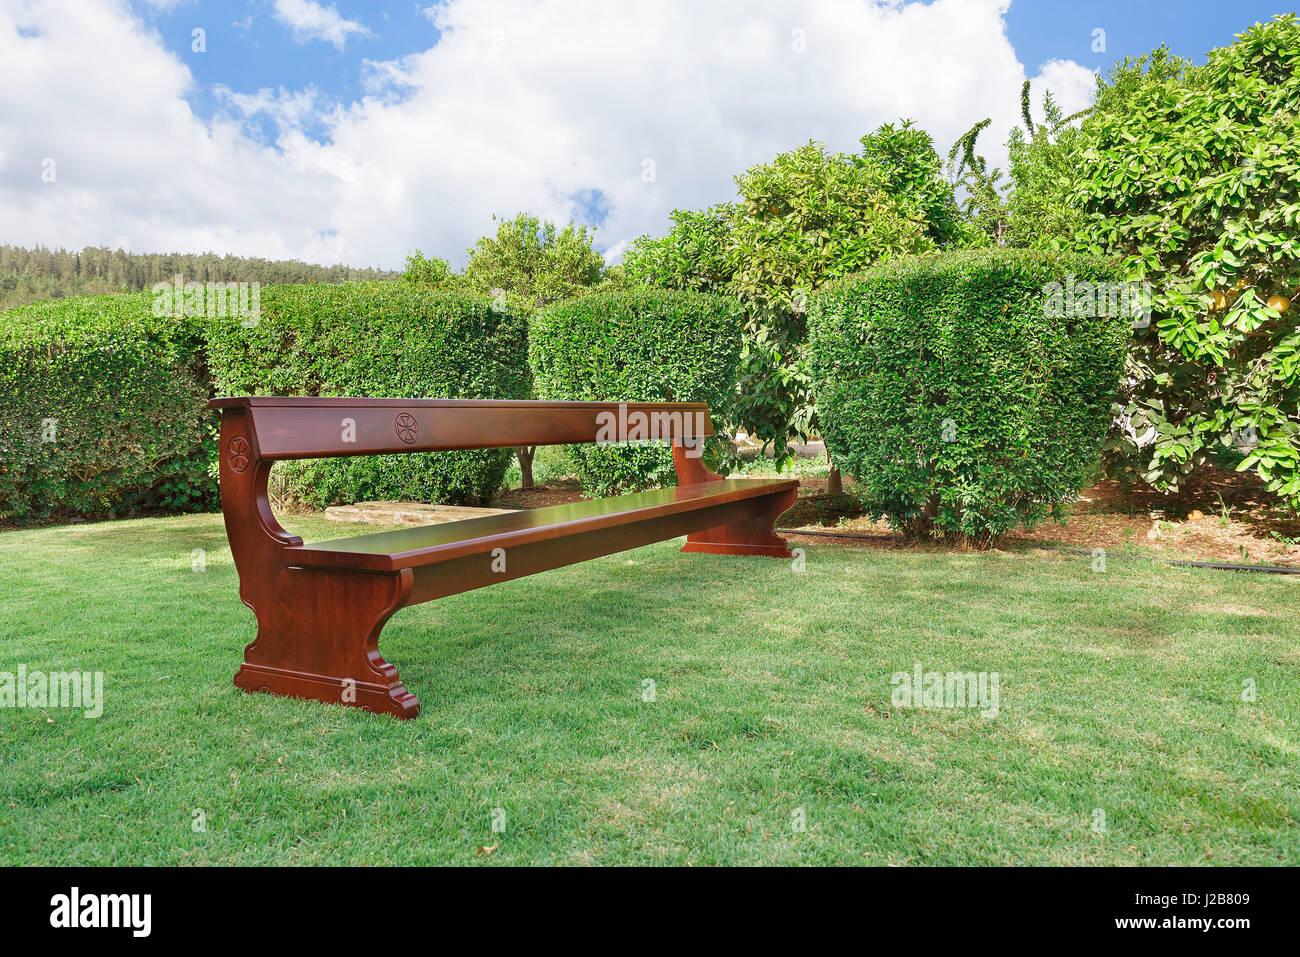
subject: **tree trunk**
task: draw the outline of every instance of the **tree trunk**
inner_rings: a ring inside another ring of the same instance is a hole
[[[842,494],[843,490],[841,474],[837,466],[831,461],[826,492],[829,495],[835,495]]]
[[[536,446],[520,447],[515,449],[520,466],[521,474],[521,488],[526,489],[531,489],[535,487],[532,467]]]

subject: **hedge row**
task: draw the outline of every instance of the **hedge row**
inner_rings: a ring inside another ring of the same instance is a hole
[[[561,400],[707,402],[717,427],[723,426],[732,403],[740,355],[743,312],[736,301],[706,294],[645,289],[595,293],[551,305],[534,316],[529,339],[529,354],[539,398]],[[602,445],[585,444],[565,447],[585,490],[600,497],[626,491],[676,484],[671,452],[666,446]],[[718,467],[726,444],[716,437],[705,444],[704,463]]]
[[[216,486],[207,469],[215,454],[214,419],[203,405],[210,395],[200,328],[191,320],[154,317],[149,293],[51,300],[0,314],[0,521],[27,521],[61,515],[108,515],[145,508],[188,510],[212,508],[217,502]]]
[[[213,507],[214,417],[203,404],[211,394],[514,398],[528,397],[533,379],[540,399],[706,402],[724,430],[735,398],[743,313],[736,301],[704,294],[644,289],[594,293],[542,309],[531,321],[479,299],[403,283],[265,286],[256,318],[156,317],[152,293],[50,301],[0,315],[0,520],[23,520],[63,513],[104,514],[149,507],[179,510]],[[811,302],[809,353],[822,432],[836,461],[855,478],[870,512],[917,536],[938,530],[982,540],[1056,514],[1092,475],[1117,387],[1130,320],[1073,300],[1054,310],[1048,302],[1051,283],[1116,282],[1114,271],[1092,259],[1000,250],[899,259],[821,290]],[[509,449],[283,462],[274,473],[281,498],[316,507],[361,500],[394,498],[481,505],[498,491],[510,459]],[[568,452],[587,491],[598,496],[675,482],[668,448],[572,446]],[[717,439],[706,448],[706,463],[720,470],[726,444]]]
[[[517,398],[529,395],[526,321],[485,302],[452,293],[428,292],[403,283],[263,286],[256,316],[159,315],[154,292],[51,300],[0,315],[0,521],[27,521],[53,517],[102,516],[153,508],[180,511],[211,509],[220,505],[215,470],[217,418],[205,405],[213,394],[328,395]],[[317,507],[366,499],[396,499],[481,504],[498,490],[511,456],[508,450],[481,451],[282,462],[272,474],[276,492],[283,501]]]
[[[937,530],[984,542],[1017,526],[1063,515],[1063,506],[1094,476],[1134,317],[1113,314],[1109,296],[1083,295],[1097,283],[1118,283],[1116,270],[1088,257],[1001,250],[902,258],[822,290],[809,306],[810,352],[819,422],[829,450],[844,470],[858,480],[860,494],[871,514],[916,537]],[[1072,278],[1071,297],[1059,294]]]
[[[183,510],[211,508],[219,502],[212,471],[216,419],[204,404],[212,394],[518,398],[530,395],[527,324],[523,317],[470,297],[398,283],[272,286],[261,289],[257,317],[155,316],[154,293],[55,300],[6,314],[0,328],[3,461],[0,465],[0,519],[23,520],[61,514],[96,516],[144,508]],[[717,417],[725,416],[737,367],[741,316],[736,303],[702,295],[649,291],[598,294],[560,304],[537,317],[534,354],[541,398],[707,401]],[[499,489],[511,457],[509,449],[324,459],[281,463],[272,475],[281,502],[317,507],[372,498],[483,504]],[[581,447],[571,450],[586,488],[596,494],[673,483],[671,455],[666,449]],[[722,445],[716,441],[706,452],[715,458]]]
[[[527,398],[529,391],[526,319],[459,293],[432,291],[407,283],[376,282],[329,285],[279,285],[262,290],[260,317],[251,329],[238,317],[208,322],[208,350],[213,378],[223,394],[468,398]],[[484,505],[500,487],[512,452],[492,450],[336,458],[279,463],[275,469],[276,490],[285,501],[316,507],[366,500],[390,499]]]

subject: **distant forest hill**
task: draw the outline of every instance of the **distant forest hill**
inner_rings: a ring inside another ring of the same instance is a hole
[[[139,291],[180,274],[188,282],[250,282],[288,284],[311,282],[334,283],[347,281],[401,278],[401,272],[378,269],[312,265],[295,260],[279,261],[202,253],[135,254],[103,247],[87,247],[79,251],[0,245],[0,311],[40,300],[72,296]]]

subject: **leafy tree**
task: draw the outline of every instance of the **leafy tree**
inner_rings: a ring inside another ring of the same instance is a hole
[[[888,193],[889,175],[877,164],[826,151],[822,144],[810,143],[754,168],[736,180],[741,198],[729,232],[728,249],[735,263],[729,290],[749,307],[750,321],[741,366],[736,414],[749,431],[784,455],[787,438],[806,435],[815,425],[809,371],[802,352],[807,337],[806,308],[808,297],[826,282],[860,270],[889,255],[933,249],[918,201],[906,205]]]
[[[637,284],[678,290],[720,293],[728,289],[734,272],[734,256],[728,248],[731,225],[740,216],[732,204],[722,204],[700,211],[675,210],[670,215],[672,226],[664,237],[642,236],[635,240],[624,254],[623,269],[630,280]]]
[[[407,256],[403,279],[409,282],[431,286],[435,288],[456,288],[459,278],[451,269],[447,261],[436,257],[426,259],[418,249]]]
[[[1271,490],[1300,507],[1300,337],[1291,300],[1300,284],[1300,43],[1300,23],[1290,14],[1243,32],[1233,45],[1212,51],[1206,66],[1190,70],[1158,50],[1144,70],[1125,72],[1123,85],[1082,124],[1078,145],[1070,153],[1076,177],[1067,199],[1080,212],[1081,224],[1068,241],[1078,248],[1120,257],[1132,279],[1151,283],[1151,326],[1136,329],[1128,363],[1128,380],[1110,439],[1113,468],[1124,477],[1141,476],[1156,487],[1176,489],[1179,479],[1205,460],[1216,442],[1250,448],[1239,468],[1256,470]]]
[[[986,159],[976,151],[978,138],[991,122],[991,117],[977,123],[954,143],[948,155],[950,176],[954,190],[962,190],[962,198],[958,205],[965,222],[969,225],[971,236],[967,245],[1004,245],[1007,226],[1006,204],[1002,192],[1002,170],[995,168],[989,171]]]
[[[752,435],[773,445],[780,460],[788,459],[787,441],[815,427],[804,346],[807,334],[805,315],[807,298],[825,283],[896,254],[934,249],[936,243],[959,242],[962,234],[951,189],[938,174],[939,161],[929,137],[906,121],[883,126],[864,138],[862,155],[833,154],[816,142],[786,152],[736,178],[738,199],[697,212],[675,211],[666,237],[640,237],[624,257],[624,267],[633,281],[652,286],[727,294],[739,298],[746,307],[747,318],[736,402],[731,416]]]
[[[1025,127],[1014,127],[1007,143],[1010,157],[1009,176],[1012,186],[1005,208],[1005,237],[1007,245],[1019,247],[1044,246],[1046,237],[1070,235],[1078,226],[1077,210],[1067,201],[1065,192],[1073,172],[1070,165],[1079,130],[1057,105],[1049,90],[1043,97],[1044,122],[1036,125],[1030,111],[1030,82],[1026,81],[1022,90],[1022,115]]]
[[[570,223],[560,230],[552,223],[521,212],[512,219],[493,220],[498,223],[495,235],[481,237],[469,251],[469,259],[464,272],[464,281],[471,290],[493,298],[500,294],[513,304],[531,310],[577,294],[600,281],[604,266],[603,257],[593,249],[594,234],[587,226]]]
[[[1082,227],[1082,215],[1071,195],[1077,174],[1078,152],[1083,149],[1087,131],[1103,117],[1124,116],[1133,97],[1143,88],[1196,75],[1191,61],[1174,56],[1164,46],[1145,56],[1126,58],[1114,66],[1106,78],[1098,77],[1093,106],[1066,117],[1048,91],[1043,98],[1044,123],[1034,123],[1030,108],[1030,84],[1027,80],[1022,88],[1021,110],[1024,126],[1013,128],[1008,142],[1010,190],[1005,209],[1007,245],[1028,246],[1060,250],[1071,246],[1070,238]]]
[[[521,212],[512,219],[494,220],[498,225],[495,235],[481,237],[469,251],[469,260],[461,279],[467,289],[491,298],[508,308],[527,314],[559,300],[571,297],[600,282],[604,271],[603,257],[593,249],[594,234],[587,226],[570,223],[560,230],[550,221],[541,222],[537,217]],[[531,488],[535,485],[532,469],[535,447],[521,447],[515,450],[520,464],[522,487]]]
[[[944,178],[941,160],[934,148],[932,138],[910,120],[904,120],[898,125],[887,123],[861,138],[862,154],[854,159],[858,164],[878,168],[884,176],[884,190],[903,206],[916,212],[926,224],[927,234],[937,247],[969,245],[976,240],[969,222],[962,216],[955,199],[952,185]]]

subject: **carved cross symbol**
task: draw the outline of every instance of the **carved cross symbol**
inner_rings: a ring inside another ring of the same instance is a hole
[[[237,472],[242,472],[246,470],[250,463],[251,450],[249,444],[243,436],[236,436],[230,442],[228,448],[230,467]]]
[[[395,420],[395,429],[398,436],[405,443],[412,444],[417,440],[419,432],[418,421],[408,413],[399,413]]]

